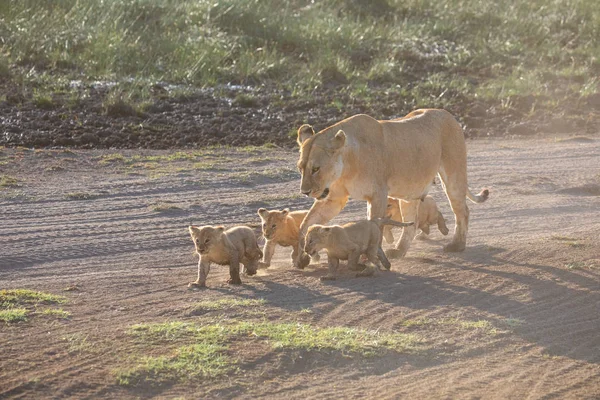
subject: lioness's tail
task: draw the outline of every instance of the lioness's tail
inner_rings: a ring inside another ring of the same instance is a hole
[[[482,203],[484,202],[488,199],[489,195],[489,190],[487,189],[483,189],[479,194],[475,195],[467,188],[467,198],[473,202],[476,203]]]
[[[414,222],[398,222],[393,220],[389,217],[385,217],[387,218],[375,218],[371,220],[375,222],[376,222],[380,228],[384,225],[392,225],[398,227],[404,227],[414,225]]]

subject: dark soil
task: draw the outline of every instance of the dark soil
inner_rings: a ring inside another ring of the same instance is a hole
[[[135,101],[107,101],[111,89],[105,84],[87,84],[52,94],[52,99],[35,99],[34,90],[10,82],[0,83],[0,92],[5,94],[0,102],[0,145],[42,148],[57,147],[92,148],[145,148],[149,149],[192,148],[214,145],[259,145],[270,143],[286,147],[295,146],[295,130],[303,123],[313,124],[318,130],[346,117],[359,113],[365,113],[379,119],[389,119],[403,116],[415,108],[434,106],[436,104],[415,104],[402,96],[400,88],[372,86],[368,95],[358,97],[351,94],[347,86],[337,82],[322,86],[309,95],[298,97],[289,91],[262,86],[254,87],[222,86],[216,89],[202,89],[188,90],[185,95],[178,94],[167,85],[154,85],[146,89],[151,95],[149,99],[144,99],[144,106],[136,106]],[[510,98],[509,104],[475,102],[458,94],[446,93],[453,105],[447,108],[463,123],[466,137],[510,136],[537,136],[546,134],[591,133],[600,131],[600,108],[593,97],[562,102],[559,109],[547,109],[541,106],[545,100],[531,96]]]

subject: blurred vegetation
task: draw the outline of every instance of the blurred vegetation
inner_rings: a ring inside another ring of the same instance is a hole
[[[9,79],[19,82],[48,81],[48,76],[88,80],[146,80],[209,86],[226,83],[250,85],[265,84],[288,88],[298,95],[328,84],[347,85],[359,96],[374,88],[394,85],[415,103],[444,106],[458,98],[509,101],[515,95],[543,96],[549,102],[574,96],[582,97],[600,91],[600,8],[596,0],[321,0],[5,0],[0,3],[0,81]],[[41,95],[39,101],[52,108],[51,98]]]

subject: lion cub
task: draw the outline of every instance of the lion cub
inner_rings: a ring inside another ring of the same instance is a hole
[[[256,236],[251,228],[244,226],[233,227],[227,230],[222,226],[189,226],[189,231],[194,242],[196,250],[200,257],[198,267],[198,277],[196,281],[189,284],[189,287],[204,287],[206,283],[206,279],[209,272],[211,262],[221,265],[229,265],[230,274],[230,278],[227,282],[231,284],[242,284],[239,273],[240,262],[242,263],[248,275],[252,275],[256,274],[259,259],[262,257],[262,252],[258,246]]]
[[[367,276],[372,275],[374,271],[359,264],[359,259],[362,254],[366,255],[368,260],[379,269],[390,269],[390,264],[381,248],[382,239],[381,230],[382,225],[393,225],[401,227],[413,225],[413,222],[405,223],[398,222],[387,219],[374,219],[348,223],[342,226],[338,225],[329,226],[315,225],[309,227],[306,235],[304,251],[312,257],[318,250],[325,249],[327,253],[329,270],[327,275],[320,280],[334,280],[340,259],[348,261],[348,269],[353,270],[364,268],[357,276]]]
[[[438,209],[435,201],[432,196],[428,195],[420,201],[418,212],[418,224],[417,228],[421,230],[421,233],[416,238],[426,239],[430,232],[429,226],[431,225],[437,224],[438,228],[443,235],[447,235],[449,231],[446,225],[444,217]],[[402,221],[401,205],[399,200],[388,197],[388,200],[386,216],[395,221]],[[394,238],[391,226],[384,226],[383,235],[387,243],[394,243]]]
[[[298,252],[297,248],[299,240],[299,228],[309,210],[294,211],[292,212],[287,208],[283,210],[274,210],[270,211],[264,208],[260,208],[257,212],[261,219],[262,223],[262,233],[266,240],[263,250],[263,259],[261,264],[268,268],[270,265],[275,249],[276,245],[284,247],[292,246],[293,250],[291,256],[293,262],[296,258]],[[318,254],[311,259],[318,262]]]

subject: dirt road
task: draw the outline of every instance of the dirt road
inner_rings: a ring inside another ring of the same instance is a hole
[[[297,152],[274,148],[214,149],[192,152],[128,151],[124,152],[0,149],[0,169],[3,180],[0,195],[0,289],[26,288],[63,295],[68,301],[61,307],[72,315],[61,320],[34,315],[21,323],[0,323],[0,398],[128,398],[156,396],[190,398],[491,398],[600,398],[600,137],[565,140],[478,140],[469,142],[469,183],[474,192],[489,186],[492,195],[486,204],[472,205],[468,245],[464,254],[444,254],[441,247],[450,240],[434,230],[429,241],[414,241],[406,259],[392,261],[392,271],[378,273],[374,278],[356,278],[343,268],[339,280],[323,284],[318,278],[326,273],[324,266],[311,266],[303,272],[291,269],[288,249],[278,249],[273,266],[254,277],[243,277],[242,287],[226,286],[227,268],[212,267],[205,291],[188,291],[187,283],[195,279],[197,259],[187,232],[188,224],[258,224],[257,208],[309,208],[310,201],[299,196],[299,178],[294,168]],[[382,332],[414,334],[421,344],[412,352],[387,351],[376,358],[328,349],[276,349],[254,339],[231,344],[227,354],[236,360],[236,369],[215,378],[178,380],[160,385],[129,386],[117,383],[116,370],[141,363],[141,357],[161,355],[173,349],[169,340],[149,347],[131,337],[130,326],[140,323],[161,323],[169,320],[203,324],[239,321],[297,322],[317,327],[343,326]],[[264,305],[193,313],[189,311],[197,302],[224,299],[264,299]],[[353,201],[335,221],[351,220],[366,215],[365,203]],[[440,186],[433,187],[433,194],[451,229],[455,223]]]

